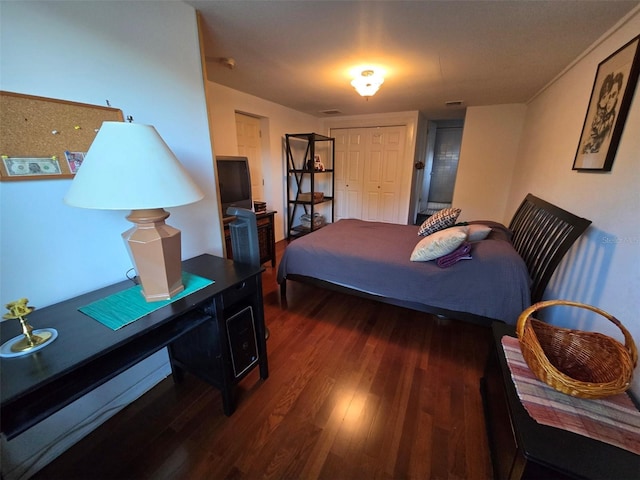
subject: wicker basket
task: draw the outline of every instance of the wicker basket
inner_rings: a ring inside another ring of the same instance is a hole
[[[622,393],[630,387],[632,375],[637,362],[638,353],[633,338],[624,326],[614,317],[595,307],[571,301],[556,300],[538,302],[522,312],[518,319],[517,334],[524,359],[536,377],[562,393],[583,398],[599,398]],[[547,324],[532,317],[535,311],[554,305],[564,305],[588,309],[599,314],[612,322],[623,332],[625,345],[608,336],[598,333],[562,328]]]

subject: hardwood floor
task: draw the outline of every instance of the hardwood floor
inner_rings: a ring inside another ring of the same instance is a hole
[[[266,322],[271,334],[268,343],[270,377],[262,382],[255,370],[238,385],[238,408],[230,418],[223,415],[219,392],[189,375],[179,386],[169,377],[39,472],[35,479],[337,479],[484,479],[492,477],[479,384],[490,343],[490,332],[486,328],[296,284],[288,284],[288,309],[281,309],[275,277],[276,269],[269,266],[263,276]],[[278,259],[286,243],[278,243]]]

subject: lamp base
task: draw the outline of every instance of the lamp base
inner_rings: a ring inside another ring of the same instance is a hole
[[[165,220],[171,215],[162,208],[154,209],[133,210],[126,218],[136,225],[122,234],[123,238],[127,243],[142,287],[142,294],[148,302],[166,300],[183,291],[181,263],[181,234],[179,230],[165,224]]]

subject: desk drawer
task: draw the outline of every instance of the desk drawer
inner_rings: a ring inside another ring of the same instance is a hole
[[[241,282],[230,287],[222,293],[223,309],[227,309],[233,306],[238,302],[244,299],[248,296],[255,295],[258,287],[258,278],[256,275],[245,281]]]

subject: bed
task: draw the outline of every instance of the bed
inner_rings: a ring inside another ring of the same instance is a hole
[[[441,268],[434,261],[412,262],[409,257],[420,238],[418,234],[419,226],[369,222],[353,219],[343,219],[292,241],[287,247],[280,263],[277,276],[282,302],[286,306],[287,281],[303,282],[441,316],[484,324],[497,320],[514,325],[520,312],[540,300],[551,277],[562,258],[591,222],[530,194],[520,204],[508,227],[492,221],[476,221],[468,223],[491,226],[491,232],[486,239],[471,243],[471,259],[460,261],[447,268]]]

